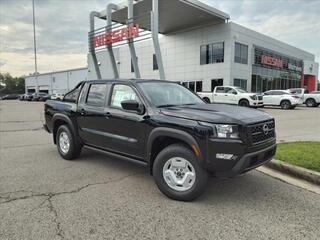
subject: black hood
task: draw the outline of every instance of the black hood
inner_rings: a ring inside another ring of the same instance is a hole
[[[195,105],[188,105],[171,107],[161,108],[161,111],[164,115],[200,121],[215,123],[219,124],[236,124],[243,125],[250,124],[273,119],[270,115],[262,111],[254,109],[223,104],[197,104]]]

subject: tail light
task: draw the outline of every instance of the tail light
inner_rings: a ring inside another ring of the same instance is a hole
[[[300,99],[300,96],[293,95],[292,97],[298,99]]]

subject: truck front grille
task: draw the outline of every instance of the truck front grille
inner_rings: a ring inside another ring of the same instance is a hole
[[[273,138],[275,137],[275,123],[273,119],[272,121],[270,121],[249,125],[248,129],[249,137],[251,141],[252,144],[257,144]]]

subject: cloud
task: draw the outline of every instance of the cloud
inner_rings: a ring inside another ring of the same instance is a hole
[[[36,16],[37,44],[39,71],[43,72],[85,66],[86,62],[86,54],[88,49],[87,36],[89,25],[89,13],[94,10],[99,11],[105,8],[109,0],[35,0],[36,6]],[[201,0],[218,9],[230,14],[231,20],[249,28],[265,34],[315,54],[318,62],[320,61],[320,22],[318,18],[318,11],[320,7],[320,1],[316,0],[242,0]],[[32,2],[24,0],[0,0],[0,71],[9,72],[15,75],[28,74],[34,72],[33,57]],[[123,0],[111,1],[114,2],[123,2]]]

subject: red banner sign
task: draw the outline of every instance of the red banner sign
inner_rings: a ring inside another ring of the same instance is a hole
[[[261,58],[261,63],[264,64],[273,66],[282,68],[283,66],[283,61],[279,59],[268,56],[263,55]]]
[[[92,39],[93,46],[96,48],[101,46],[105,46],[110,44],[122,41],[128,39],[132,39],[138,37],[139,37],[139,25],[135,24],[133,24],[129,26],[128,27],[112,31],[113,32],[107,32],[103,34],[96,36],[95,35]]]

